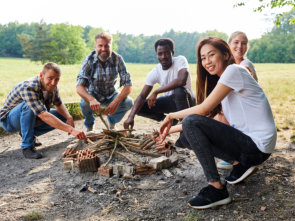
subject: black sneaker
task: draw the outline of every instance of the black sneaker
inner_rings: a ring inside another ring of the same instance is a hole
[[[231,198],[229,196],[226,186],[223,187],[223,189],[217,189],[211,185],[208,185],[208,186],[202,189],[196,197],[192,199],[188,202],[188,206],[195,209],[205,209],[214,207],[227,204],[231,202]]]
[[[230,176],[226,177],[225,180],[230,184],[235,184],[240,182],[244,180],[251,175],[258,171],[258,167],[257,166],[245,167],[240,163],[238,164],[233,166],[233,170],[231,171]]]
[[[25,158],[32,159],[39,159],[43,157],[41,153],[34,148],[36,147],[27,147],[29,148],[22,149],[23,154]]]

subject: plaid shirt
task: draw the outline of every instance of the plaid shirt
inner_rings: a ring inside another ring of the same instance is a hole
[[[104,68],[98,60],[98,56],[94,50],[83,62],[79,73],[77,79],[77,86],[82,85],[87,89],[88,93],[95,97],[98,101],[102,103],[108,100],[118,93],[115,85],[116,85],[118,73],[120,77],[120,87],[125,86],[132,85],[130,73],[126,69],[124,61],[122,57],[114,52],[112,52],[111,57],[107,60]],[[95,70],[91,70],[94,68],[95,66]]]
[[[9,112],[15,107],[19,104],[25,101],[26,103],[34,113],[36,115],[38,115],[45,111],[49,111],[51,105],[53,104],[59,106],[62,102],[59,96],[58,90],[56,87],[50,94],[49,92],[46,100],[44,99],[40,79],[39,75],[33,78],[22,82],[17,85],[11,90],[4,103],[0,111],[0,120],[4,120]]]

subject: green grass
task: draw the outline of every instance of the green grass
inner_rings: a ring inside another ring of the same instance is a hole
[[[260,84],[264,90],[272,107],[277,127],[280,130],[286,128],[295,132],[295,64],[255,64],[256,69]],[[0,58],[0,105],[2,105],[7,95],[13,86],[19,82],[39,74],[43,65],[40,63],[31,62],[27,59],[5,58]],[[62,76],[58,86],[63,100],[65,102],[79,102],[80,98],[75,91],[76,77],[80,68],[80,64],[75,65],[61,65],[62,72]],[[140,92],[145,82],[146,75],[151,71],[155,64],[135,64],[127,63],[127,70],[131,73],[133,84],[132,92],[130,96],[135,100],[137,96]],[[196,64],[190,64],[190,69],[192,76],[192,81],[193,91],[195,91],[196,73]]]
[[[26,221],[37,220],[38,220],[42,219],[42,215],[38,212],[33,211],[33,212],[30,213],[25,215],[25,217],[24,217]]]

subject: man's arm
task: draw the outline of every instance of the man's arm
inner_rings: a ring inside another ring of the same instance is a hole
[[[187,69],[186,68],[182,68],[184,69],[179,70],[177,79],[176,79],[172,81],[168,84],[159,88],[152,93],[148,99],[148,104],[150,108],[154,106],[156,101],[157,97],[158,94],[172,90],[178,87],[181,87],[186,85],[186,82],[189,74]]]
[[[94,111],[96,111],[99,115],[100,113],[100,103],[92,96],[87,92],[86,88],[82,85],[78,85],[76,88],[76,91],[79,95],[80,96],[86,101],[89,102],[90,106],[90,108]]]
[[[105,111],[105,115],[112,114],[116,112],[118,107],[120,103],[121,102],[131,93],[132,87],[133,86],[127,85],[125,86],[124,86],[122,90],[118,96],[109,104]]]
[[[74,124],[74,122],[73,117],[72,117],[63,103],[59,104],[61,105],[56,106],[56,108],[57,112],[63,116],[67,120],[66,123],[67,124],[73,127],[75,127]]]
[[[140,110],[144,103],[147,97],[151,91],[153,87],[154,86],[145,85],[142,90],[138,97],[136,99],[133,107],[130,114],[129,115],[127,119],[124,123],[124,128],[127,129],[132,129],[134,125],[134,120],[135,114],[137,114],[139,110]]]
[[[45,111],[38,115],[38,116],[40,119],[49,125],[57,129],[67,132],[72,135],[76,137],[78,139],[87,139],[87,138],[84,132],[76,129],[72,126],[68,124],[66,124],[56,117],[49,112]]]

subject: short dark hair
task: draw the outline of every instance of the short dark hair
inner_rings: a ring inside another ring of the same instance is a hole
[[[155,43],[154,45],[155,47],[155,51],[157,51],[157,47],[160,46],[168,45],[169,46],[171,51],[174,52],[174,41],[172,39],[168,38],[160,38],[162,39],[158,39]]]
[[[44,74],[49,70],[53,70],[56,74],[61,74],[61,70],[60,68],[56,63],[52,62],[49,62],[45,64],[42,71]]]

